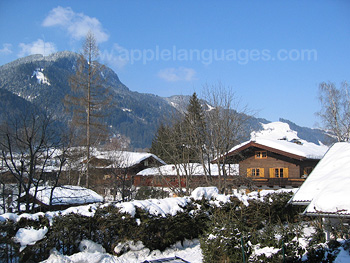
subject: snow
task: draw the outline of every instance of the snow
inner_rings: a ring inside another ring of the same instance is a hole
[[[80,251],[85,252],[93,253],[97,252],[101,253],[105,253],[106,251],[103,247],[102,245],[95,243],[89,240],[82,240],[79,246]]]
[[[39,84],[45,84],[50,86],[51,85],[47,78],[47,76],[46,78],[43,72],[45,70],[42,68],[37,68],[33,73],[31,77],[31,78],[36,77],[38,85]]]
[[[165,162],[155,155],[150,153],[141,152],[119,151],[103,151],[95,149],[93,149],[93,151],[92,155],[97,158],[100,159],[112,159],[118,167],[119,168],[126,168],[131,167],[144,161],[147,159],[152,158],[152,157],[158,161],[162,164],[165,164]]]
[[[94,253],[83,251],[85,252],[81,252],[68,256],[63,255],[56,251],[52,251],[48,259],[41,262],[50,263],[102,263],[113,263],[117,262],[114,256],[105,253],[97,252],[92,252]]]
[[[232,148],[229,152],[234,151],[248,144],[249,143],[254,142],[263,146],[272,148],[289,153],[302,157],[312,159],[321,159],[328,149],[328,146],[322,145],[323,144],[318,145],[301,139],[297,136],[297,132],[290,129],[289,124],[281,122],[274,122],[267,124],[262,124],[264,130],[257,132],[251,132],[251,140],[238,145]]]
[[[350,202],[349,204],[350,196],[350,178],[344,178],[340,183],[338,179],[338,181],[332,182],[323,189],[320,194],[316,195],[309,205],[305,211],[305,213],[337,213],[338,215],[343,214],[350,215]]]
[[[123,252],[130,251],[128,250],[135,251],[139,251],[146,247],[143,245],[142,241],[137,241],[136,243],[133,241],[129,241],[122,243],[118,243],[116,247],[114,248],[114,252],[117,254],[121,254]]]
[[[275,254],[279,252],[281,250],[278,248],[270,247],[266,247],[260,248],[260,244],[257,245],[253,247],[253,251],[252,256],[257,255],[255,256],[264,255],[268,258]]]
[[[132,245],[132,243],[127,244],[131,250],[118,257],[97,251],[91,252],[87,250],[68,256],[62,255],[56,251],[51,252],[50,257],[42,263],[79,263],[83,262],[96,263],[102,262],[103,263],[137,263],[142,262],[148,260],[154,260],[162,258],[171,258],[176,256],[181,258],[192,263],[202,263],[203,258],[199,243],[199,240],[195,240],[185,240],[182,246],[181,242],[178,242],[169,248],[162,252],[158,250],[152,251],[151,252],[148,248],[144,248],[142,244],[138,243]],[[89,244],[93,247],[92,242]],[[117,244],[121,246],[124,244]]]
[[[259,193],[257,192],[252,192],[246,195],[246,194],[236,191],[231,195],[218,194],[220,193],[216,187],[199,187],[193,191],[191,196],[166,198],[162,199],[135,200],[130,202],[98,204],[99,203],[71,207],[61,211],[51,211],[44,213],[41,212],[33,214],[25,214],[19,215],[12,213],[7,213],[0,216],[0,221],[4,221],[9,220],[17,222],[23,217],[32,220],[38,220],[40,216],[45,216],[51,220],[56,216],[61,216],[73,213],[88,216],[93,216],[98,207],[102,207],[112,205],[119,208],[122,213],[127,213],[134,217],[136,213],[136,207],[140,208],[146,211],[152,215],[159,216],[175,215],[179,212],[182,212],[184,207],[191,202],[191,199],[199,200],[203,198],[207,200],[211,200],[212,203],[218,206],[222,203],[229,202],[232,196],[236,197],[247,205],[248,205],[248,200],[255,200],[259,199],[262,200],[268,194],[275,192],[286,192],[295,191],[295,189],[281,189],[276,191],[272,190],[264,190]],[[68,200],[69,203],[74,202]]]
[[[327,213],[350,214],[350,190],[350,143],[344,142],[340,142],[334,144],[325,155],[324,158],[320,161],[300,188],[292,198],[290,202],[293,204],[309,204],[305,212],[308,213]]]
[[[138,200],[116,204],[116,207],[119,207],[121,212],[129,214],[134,217],[136,212],[136,206],[148,212],[153,215],[166,217],[168,215],[174,216],[179,212],[183,211],[183,207],[191,200],[187,197],[187,198],[176,197],[174,198],[156,199],[142,200]]]
[[[290,129],[289,124],[282,122],[274,122],[266,124],[261,123],[263,130],[259,131],[253,131],[251,134],[251,139],[254,140],[258,138],[263,138],[271,140],[279,140],[283,138],[284,138],[289,141],[293,140],[294,139],[299,139],[299,138],[296,131]]]
[[[37,230],[32,227],[30,228],[20,228],[17,232],[14,239],[15,242],[20,243],[21,246],[20,251],[21,251],[28,245],[33,245],[38,241],[44,238],[47,232],[48,232],[48,228],[46,227],[42,228]]]
[[[127,112],[132,112],[132,110],[127,108],[122,108],[122,111]]]
[[[93,190],[78,186],[67,185],[65,186],[57,187],[53,189],[52,205],[60,205],[79,204],[83,204],[99,202],[103,202],[103,198],[95,192]],[[50,198],[52,187],[48,186],[39,186],[38,191],[36,197],[39,201],[47,205],[51,204],[50,203]],[[35,188],[34,187],[30,189],[30,195],[34,196],[35,192]]]
[[[205,105],[209,108],[207,110],[208,112],[215,109],[216,108],[208,104]]]
[[[208,199],[206,200],[210,200],[213,198],[217,197],[219,192],[217,187],[198,187],[192,192],[191,196],[196,200],[200,200],[203,198]]]
[[[162,199],[134,200],[134,201],[118,203],[109,203],[103,204],[97,203],[71,207],[67,209],[59,211],[50,211],[45,213],[41,212],[32,214],[23,214],[19,215],[12,213],[7,213],[0,215],[0,223],[9,220],[17,222],[24,217],[30,220],[39,220],[40,216],[47,217],[50,221],[57,216],[63,216],[72,213],[88,216],[93,216],[98,208],[110,205],[113,205],[119,208],[122,213],[127,213],[133,217],[135,216],[137,207],[146,211],[152,215],[159,216],[176,215],[176,213],[183,211],[183,207],[190,203],[192,199],[198,200],[204,198],[207,200],[211,200],[211,203],[218,206],[222,203],[229,202],[232,196],[236,197],[247,205],[249,205],[247,200],[262,200],[268,194],[275,192],[277,193],[295,191],[295,189],[281,189],[276,191],[272,190],[264,190],[259,193],[257,192],[253,192],[246,194],[236,191],[231,195],[219,194],[217,187],[201,187],[194,190],[191,196],[166,198]],[[69,199],[67,199],[67,203],[73,203]]]
[[[158,167],[154,167],[145,169],[136,174],[139,175],[146,176],[155,175],[161,175],[168,176],[175,175],[179,174],[180,176],[191,175],[202,175],[206,174],[202,164],[198,163],[189,163],[185,164],[181,164],[175,165],[171,164],[165,165]],[[226,169],[228,175],[238,175],[238,165],[226,165],[225,169]],[[218,176],[219,173],[217,164],[210,164],[210,171],[212,176]],[[209,171],[208,167],[207,165],[206,170]]]
[[[193,263],[199,263],[203,261],[203,257],[198,240],[186,240],[182,243],[178,242],[162,252],[157,250],[151,251],[140,242],[128,241],[116,245],[115,252],[129,251],[118,257],[108,254],[102,246],[89,240],[83,240],[79,247],[81,252],[76,253],[70,256],[63,255],[56,251],[52,251],[50,257],[43,262],[48,263],[79,262],[130,263],[142,262],[146,260],[154,260],[162,258],[170,258],[176,256]],[[246,202],[252,199],[262,199],[267,195],[277,191],[271,190],[266,190],[259,192],[252,192],[246,195],[241,192],[235,191],[233,195],[221,195],[216,187],[201,187],[194,190],[191,196],[173,198],[140,200],[116,204],[112,204],[131,216],[135,216],[136,207],[140,207],[153,215],[163,216],[168,215],[173,215],[184,210],[181,209],[193,199],[199,199],[204,198],[219,205],[219,200],[229,201],[230,196],[234,196]],[[8,213],[0,216],[0,221],[10,220],[18,222],[20,218],[25,217],[29,219],[38,220],[39,216],[45,216],[50,219],[56,216],[62,216],[71,213],[83,214],[89,216],[93,216],[97,208],[102,205],[96,204],[92,204],[83,206],[74,207],[61,211],[42,213],[17,215]],[[22,228],[18,230],[15,240],[21,244],[21,249],[38,241],[44,238],[47,232],[47,227],[38,230],[31,228]],[[279,252],[280,248],[266,247],[261,247],[257,244],[253,249],[254,256],[263,254],[269,257]],[[350,257],[348,251],[341,250],[335,262],[349,262]],[[305,238],[309,238],[310,234],[314,232],[314,228],[304,228]],[[296,191],[288,189],[281,189],[276,192]],[[137,224],[143,224],[139,219]],[[209,238],[216,238],[212,234]],[[303,241],[306,245],[306,240]]]
[[[105,263],[136,263],[143,262],[146,260],[156,260],[162,258],[169,258],[177,256],[192,263],[203,263],[203,257],[198,240],[186,240],[182,246],[180,242],[178,242],[162,252],[158,251],[159,250],[152,251],[139,245],[139,247],[132,249],[126,253],[118,257],[105,253],[101,252],[98,250],[84,250],[81,252],[68,256],[63,255],[56,251],[52,251],[50,257],[42,263],[79,263],[83,262],[96,263],[100,262]],[[252,254],[257,256],[263,254],[267,257],[271,257],[272,255],[280,252],[280,248],[266,247],[260,248],[260,245],[256,245]],[[333,261],[336,263],[345,263],[350,261],[350,257],[349,252],[342,247],[339,247],[340,251],[335,260]],[[89,241],[90,246],[94,248],[94,242]]]
[[[100,204],[88,204],[90,205],[75,206],[64,210],[58,211],[50,211],[45,213],[45,216],[49,219],[50,223],[51,224],[52,224],[53,218],[57,216],[62,216],[70,214],[77,214],[89,217],[95,216],[94,215],[97,209]],[[1,214],[0,216],[0,221],[1,219]]]
[[[16,222],[20,221],[20,219],[24,218],[35,221],[39,221],[39,217],[41,216],[44,217],[46,213],[40,212],[37,213],[33,214],[24,213],[20,215],[18,215],[14,213],[5,213],[1,215],[0,216],[0,222],[4,222],[8,220],[14,221]]]

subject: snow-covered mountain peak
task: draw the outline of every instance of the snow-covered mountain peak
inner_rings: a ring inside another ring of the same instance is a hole
[[[297,140],[301,139],[298,136],[296,131],[292,130],[291,129],[289,125],[289,124],[282,122],[273,122],[266,124],[262,124],[263,130],[257,131],[253,131],[251,134],[251,139],[254,140],[258,138],[262,139],[281,140],[286,140],[288,141]]]

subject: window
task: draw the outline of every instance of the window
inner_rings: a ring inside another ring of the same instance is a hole
[[[266,159],[267,157],[267,152],[265,151],[256,151],[255,154],[255,159]]]
[[[247,176],[250,177],[264,177],[264,168],[248,168],[247,171]]]
[[[312,172],[313,168],[314,167],[304,167],[303,172],[303,176],[301,177],[306,177]]]
[[[270,168],[270,178],[288,178],[288,168]]]

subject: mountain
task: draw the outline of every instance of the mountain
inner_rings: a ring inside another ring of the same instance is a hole
[[[33,110],[48,111],[62,125],[66,125],[71,116],[65,112],[62,101],[65,95],[70,93],[69,78],[75,71],[78,54],[64,50],[47,56],[33,55],[18,59],[0,67],[0,120],[8,121],[17,116]],[[116,73],[107,66],[102,74],[106,81],[105,85],[109,87],[113,101],[108,109],[109,116],[106,120],[111,132],[117,136],[123,135],[129,138],[133,148],[145,148],[149,147],[160,122],[170,116],[174,110],[184,112],[191,96],[172,96],[168,98],[164,98],[151,94],[147,94],[130,91],[119,79]],[[286,120],[282,120],[290,125],[291,129],[297,131],[300,138],[318,143],[320,141],[326,144],[330,139],[323,131],[302,127]],[[250,130],[246,132],[248,140],[251,131],[257,131],[263,129],[262,124],[270,123],[267,119],[251,117],[249,121]],[[204,110],[210,110],[210,105],[201,99]]]
[[[47,56],[37,55],[33,55],[23,58],[21,58],[0,67],[0,94],[1,98],[0,107],[7,109],[7,112],[16,112],[20,114],[33,107],[48,111],[54,114],[54,118],[66,122],[71,116],[64,111],[64,107],[62,101],[65,95],[70,93],[70,87],[68,81],[69,77],[74,73],[78,54],[72,52],[64,51]],[[144,148],[150,146],[153,136],[156,131],[160,120],[171,113],[175,108],[162,98],[151,94],[146,94],[130,91],[119,79],[116,73],[106,66],[103,76],[107,80],[105,85],[110,88],[112,99],[111,105],[108,109],[109,116],[106,121],[112,133],[125,135],[130,138],[133,147],[138,148]],[[6,118],[10,114],[6,114],[2,119]]]
[[[305,127],[298,126],[298,125],[286,119],[280,118],[279,122],[288,124],[289,129],[297,134],[298,138],[303,140],[317,144],[322,144],[329,145],[334,142],[334,137],[330,134],[325,132],[324,130]],[[266,131],[265,124],[273,123],[265,118],[258,118],[251,116],[248,119],[248,125],[249,129],[245,138],[247,140],[251,140],[251,133],[253,132],[257,133]],[[190,100],[191,96],[187,95],[175,95],[164,99],[173,107],[180,112],[184,113]],[[203,109],[206,110],[210,110],[211,107],[207,101],[201,99],[200,101]],[[286,131],[279,130],[281,131],[275,131],[274,133],[277,137],[279,136],[282,138],[285,134]],[[280,135],[277,133],[280,132]]]

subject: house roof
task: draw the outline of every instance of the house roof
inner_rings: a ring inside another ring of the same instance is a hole
[[[165,165],[166,163],[154,154],[142,152],[118,151],[98,151],[96,150],[93,154],[95,158],[102,159],[110,159],[118,162],[118,167],[123,168],[129,168],[134,166],[149,158],[153,158],[162,164]]]
[[[179,175],[184,176],[187,174],[194,175],[204,175],[205,173],[204,169],[202,164],[198,163],[188,163],[186,164],[181,164],[175,165],[173,164],[165,165],[158,167],[148,168],[141,171],[136,174],[139,175],[145,176],[156,175],[162,175],[166,176],[177,175],[177,171]],[[238,174],[238,165],[226,165],[226,170],[228,174],[234,175]],[[210,164],[210,166],[211,175],[216,176],[218,175],[218,166],[215,164]],[[208,171],[209,167],[206,167]],[[176,170],[177,167],[178,171]],[[230,173],[229,171],[230,168]]]
[[[256,138],[255,140],[251,140],[238,145],[234,147],[228,152],[227,156],[231,156],[251,147],[256,147],[282,155],[295,159],[301,160],[306,159],[321,159],[325,152],[327,151],[328,147],[324,145],[317,145],[313,143],[308,142],[304,140],[297,139],[289,141],[285,138],[281,139],[274,139]]]
[[[290,128],[289,124],[281,122],[274,122],[266,124],[261,123],[263,129],[259,131],[255,131],[251,133],[251,140],[248,141],[234,147],[228,152],[228,155],[233,155],[246,149],[252,146],[260,148],[283,155],[291,158],[300,160],[307,159],[321,159],[325,152],[327,151],[328,147],[322,144],[318,145],[299,138],[297,132]]]
[[[308,214],[327,215],[325,214],[331,215],[335,214],[340,215],[350,215],[350,164],[350,143],[344,142],[340,142],[334,144],[325,155],[308,177],[300,188],[295,194],[289,202],[293,204],[309,204],[304,213]]]
[[[92,203],[103,202],[103,198],[95,192],[93,190],[78,186],[67,185],[63,186],[54,188],[53,194],[52,205],[72,205]],[[37,200],[46,205],[50,205],[50,196],[52,188],[51,186],[39,186],[38,191],[36,196]],[[35,192],[35,187],[30,189],[30,195],[34,196]]]

